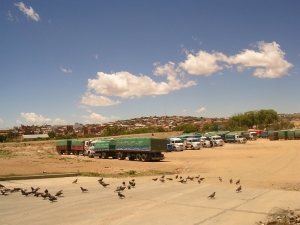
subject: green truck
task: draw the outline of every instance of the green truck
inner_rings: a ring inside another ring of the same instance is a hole
[[[116,158],[123,161],[126,157],[130,160],[145,161],[143,162],[152,161],[158,161],[164,159],[164,154],[161,152],[166,152],[167,140],[166,138],[162,139],[163,138],[145,137],[141,137],[137,138],[122,138],[107,140],[99,140],[92,142],[89,149],[90,151],[90,157],[98,157],[104,159],[109,158],[107,157]]]
[[[89,141],[80,140],[74,139],[67,139],[65,140],[57,140],[56,143],[56,149],[59,154],[71,154],[75,155],[84,154],[87,149],[89,145]]]

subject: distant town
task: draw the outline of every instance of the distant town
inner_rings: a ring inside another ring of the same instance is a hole
[[[14,127],[10,129],[0,129],[0,135],[4,135],[12,132],[19,136],[37,134],[48,134],[53,131],[57,135],[75,135],[78,137],[82,137],[88,134],[98,136],[102,136],[104,131],[108,127],[117,127],[124,130],[131,131],[140,128],[161,128],[165,131],[171,131],[174,127],[186,124],[189,124],[194,126],[201,130],[201,128],[207,124],[219,124],[220,127],[225,126],[229,119],[230,118],[207,118],[203,117],[183,116],[148,116],[150,117],[131,118],[133,119],[121,120],[115,121],[102,124],[86,124],[76,123],[73,125],[50,125],[46,124],[40,125],[21,125],[18,127]],[[296,113],[292,114],[279,114],[281,119],[286,120],[295,121],[295,128],[300,127],[300,113]]]

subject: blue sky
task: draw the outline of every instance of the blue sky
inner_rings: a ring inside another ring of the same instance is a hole
[[[45,123],[53,125],[81,123],[102,123],[145,116],[173,116],[226,117],[252,110],[273,109],[280,113],[300,113],[300,78],[299,74],[300,44],[300,1],[222,1],[178,1],[174,0],[130,1],[73,1],[28,0],[20,2],[16,1],[0,1],[0,27],[1,31],[0,54],[0,93],[1,97],[0,128],[4,128],[22,125],[40,125]]]

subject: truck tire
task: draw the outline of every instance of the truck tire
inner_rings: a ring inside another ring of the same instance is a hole
[[[143,160],[142,159],[141,155],[139,154],[136,155],[136,160],[139,161]]]
[[[102,155],[102,159],[107,159],[108,157],[107,153],[103,152]]]
[[[118,154],[117,152],[117,158],[120,160],[124,160],[125,158],[123,154],[124,153],[119,152]]]
[[[132,161],[135,159],[133,156],[129,156],[129,160]]]
[[[141,158],[143,162],[145,162],[149,161],[148,155],[146,154],[142,154]]]

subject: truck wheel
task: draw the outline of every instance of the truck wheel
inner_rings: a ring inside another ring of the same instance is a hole
[[[102,154],[102,159],[107,159],[108,157],[106,153],[104,151]]]
[[[125,158],[123,154],[123,153],[120,152],[117,154],[117,158],[120,160],[124,160]]]
[[[148,155],[146,154],[142,154],[141,158],[143,162],[147,162],[148,160]]]
[[[176,147],[173,147],[173,151],[176,151]]]
[[[193,145],[191,148],[193,151],[195,149]]]
[[[130,156],[129,159],[131,161],[133,161],[135,158],[132,156]]]
[[[139,161],[143,160],[142,159],[141,155],[139,154],[136,155],[136,160]]]

